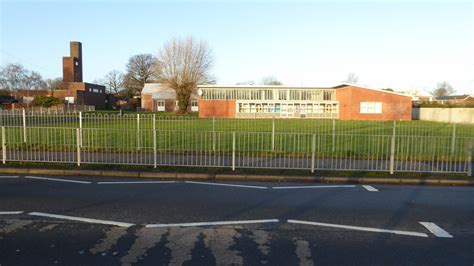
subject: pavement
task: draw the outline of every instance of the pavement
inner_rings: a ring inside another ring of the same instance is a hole
[[[474,265],[474,187],[365,184],[337,184],[186,180],[166,180],[96,176],[2,175],[0,179],[0,265],[243,265]]]

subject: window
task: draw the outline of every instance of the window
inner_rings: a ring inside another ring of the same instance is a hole
[[[382,113],[382,103],[380,102],[361,102],[360,105],[360,113],[374,114],[377,113],[379,114]]]
[[[191,112],[197,112],[198,110],[198,101],[194,100],[192,100],[191,103]]]
[[[165,101],[163,100],[158,100],[157,103],[157,111],[165,111]]]

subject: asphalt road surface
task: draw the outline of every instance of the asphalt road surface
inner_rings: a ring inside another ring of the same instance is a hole
[[[400,186],[374,185],[370,186],[308,183],[213,182],[201,181],[168,181],[97,177],[0,176],[0,265],[247,265],[474,265],[474,187]]]

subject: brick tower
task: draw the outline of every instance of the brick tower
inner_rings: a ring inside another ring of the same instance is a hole
[[[70,44],[70,57],[63,57],[63,82],[83,82],[82,63],[82,45],[80,42],[72,41]]]

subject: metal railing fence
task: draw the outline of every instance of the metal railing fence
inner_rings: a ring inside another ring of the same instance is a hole
[[[472,175],[472,147],[474,138],[470,137],[449,136],[397,135],[397,127],[392,127],[390,134],[347,133],[319,132],[315,133],[234,131],[228,130],[215,131],[161,129],[157,120],[150,127],[138,128],[107,128],[39,127],[1,126],[2,162],[13,161],[72,163],[79,164],[112,164],[166,166],[221,167],[235,168],[263,168],[317,170],[386,171],[391,173],[401,172],[466,173]]]

